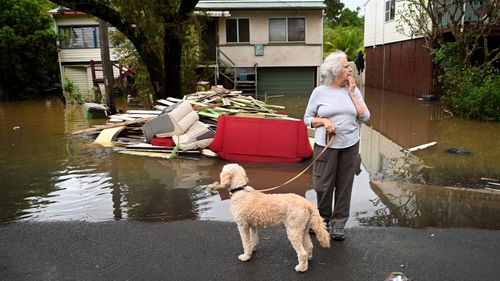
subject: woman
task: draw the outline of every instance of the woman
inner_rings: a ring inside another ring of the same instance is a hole
[[[322,80],[322,84],[314,89],[311,95],[305,112],[304,123],[316,129],[315,136],[314,158],[327,146],[326,150],[315,162],[313,168],[313,182],[314,188],[317,193],[317,204],[320,213],[330,230],[331,238],[335,240],[345,240],[344,226],[349,217],[351,193],[356,167],[356,161],[359,149],[359,132],[360,126],[357,121],[365,122],[370,118],[370,113],[356,84],[355,80],[351,76],[352,69],[350,68],[345,52],[337,51],[325,58],[320,68],[320,73]],[[333,136],[333,141],[328,142],[329,136]],[[335,199],[335,204],[332,212],[333,199]]]

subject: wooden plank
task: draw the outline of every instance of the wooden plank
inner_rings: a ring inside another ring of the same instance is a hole
[[[118,153],[130,155],[141,156],[153,157],[160,158],[169,159],[170,155],[170,153],[154,152],[133,151],[122,150],[121,149]]]
[[[146,115],[144,114],[151,115],[158,115],[162,113],[162,111],[150,110],[127,110],[126,113],[129,114],[137,114]]]
[[[121,131],[125,129],[125,126],[119,126],[121,127],[117,127],[105,129],[101,131],[101,132],[95,140],[94,143],[100,145],[104,147],[113,147],[114,145],[112,142]]]
[[[223,106],[230,106],[231,104],[231,102],[229,98],[222,98]]]
[[[118,127],[122,126],[126,126],[134,124],[144,123],[150,120],[155,117],[151,117],[145,118],[141,118],[134,120],[117,123],[102,125],[97,126],[89,128],[78,130],[73,132],[72,134],[74,135],[86,133],[93,132],[110,128]]]
[[[164,99],[160,99],[158,100],[157,101],[157,102],[164,105],[169,106],[176,104],[178,102],[169,101]]]

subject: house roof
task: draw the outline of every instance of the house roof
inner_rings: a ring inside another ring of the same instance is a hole
[[[322,9],[327,8],[323,0],[200,0],[196,6],[196,10],[207,10],[236,9]]]
[[[61,6],[58,7],[50,10],[47,12],[52,15],[69,14],[85,14],[85,13],[77,11],[72,10],[68,8]]]

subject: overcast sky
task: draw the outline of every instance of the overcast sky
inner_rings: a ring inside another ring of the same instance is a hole
[[[365,2],[365,0],[341,0],[340,2],[344,4],[346,8],[351,9],[349,10],[355,11],[357,7],[360,7],[361,9],[361,13],[359,14],[363,15],[364,14],[364,10],[363,6]]]

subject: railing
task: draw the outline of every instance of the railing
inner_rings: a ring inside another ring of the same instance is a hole
[[[257,81],[257,71],[258,65],[256,62],[253,67],[254,81],[247,81],[239,80],[238,76],[245,72],[245,70],[250,70],[252,67],[238,67],[234,61],[218,47],[216,49],[215,78],[215,84],[217,84],[220,76],[221,75],[233,84],[233,89],[238,89],[244,91],[253,91],[256,99],[257,97],[258,90]],[[225,73],[222,68],[230,70],[229,73]]]
[[[92,79],[94,85],[96,86],[100,83],[104,83],[104,78],[97,78],[96,72],[101,72],[103,71],[102,67],[102,63],[101,61],[97,61],[91,60],[90,63]],[[123,65],[119,64],[112,64],[113,67],[119,70],[119,76],[120,78],[124,78],[130,75],[133,75],[134,73],[133,71],[124,67]],[[96,66],[100,64],[100,67]]]
[[[233,88],[236,89],[238,85],[237,77],[236,66],[235,62],[230,59],[220,48],[221,47],[216,47],[216,56],[215,75],[216,85],[218,80],[219,74],[221,74],[233,83]],[[232,69],[232,72],[233,78],[228,77],[227,75],[221,72],[219,68],[221,66]]]

